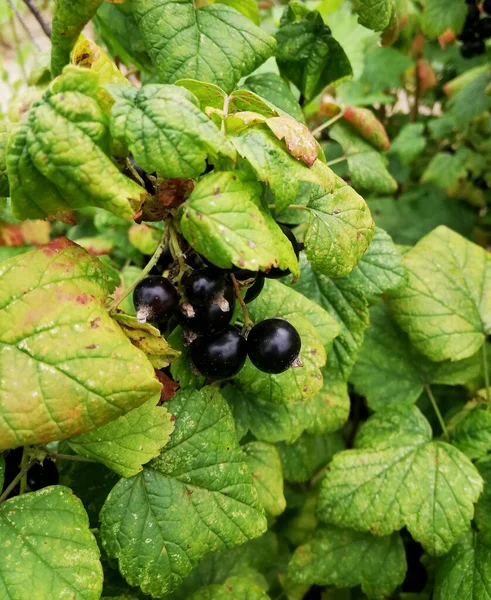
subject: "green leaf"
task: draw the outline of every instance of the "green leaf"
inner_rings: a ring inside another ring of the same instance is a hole
[[[9,186],[9,182],[7,174],[6,157],[6,152],[9,130],[6,123],[4,121],[0,121],[0,197],[10,197]]]
[[[489,76],[487,71],[471,81],[451,98],[448,104],[448,111],[447,115],[452,116],[461,128],[470,122],[481,113],[487,111],[491,108],[491,97],[485,92],[489,83]]]
[[[370,532],[376,535],[387,535],[406,526],[415,540],[420,542],[429,554],[438,555],[446,553],[461,534],[469,528],[477,499],[482,489],[482,478],[467,457],[454,447],[444,442],[431,440],[431,427],[417,407],[387,407],[383,412],[375,413],[361,428],[355,442],[355,449],[339,452],[333,459],[322,483],[317,513],[321,520],[339,526]]]
[[[297,441],[290,445],[283,442],[276,445],[279,453],[283,470],[284,480],[291,482],[306,482],[331,460],[333,456],[344,448],[344,443],[340,434],[311,435],[304,433]]]
[[[486,457],[491,450],[491,415],[487,402],[471,402],[463,408],[460,414],[455,415],[456,422],[451,431],[451,442],[472,460]]]
[[[142,404],[161,390],[152,366],[141,352],[133,347],[119,327],[109,316],[104,307],[107,291],[102,263],[65,238],[59,238],[48,245],[3,261],[0,267],[0,362],[4,367],[0,404],[0,449],[63,439],[92,430]]]
[[[161,82],[171,84],[180,79],[189,78],[216,84],[229,94],[241,78],[253,71],[272,55],[275,47],[274,39],[233,8],[220,4],[211,4],[195,11],[192,0],[131,0],[131,6],[139,28],[150,55],[155,64]]]
[[[369,407],[376,411],[393,404],[414,403],[418,400],[426,385],[435,384],[457,385],[464,384],[480,375],[481,371],[481,362],[479,354],[457,362],[446,361],[438,363],[433,362],[420,353],[412,346],[408,337],[398,326],[387,308],[382,302],[370,309],[370,325],[365,334],[365,339],[349,380],[355,385],[356,391],[367,398]]]
[[[373,237],[375,227],[368,206],[362,197],[358,194],[340,178],[336,178],[332,191],[328,193],[316,186],[312,186],[310,198],[307,206],[310,216],[308,227],[305,237],[305,248],[307,256],[314,270],[331,277],[342,277],[350,273],[366,251]]]
[[[407,123],[399,132],[392,142],[389,152],[396,155],[402,164],[410,164],[423,152],[426,147],[427,143],[424,133],[425,127],[423,123]]]
[[[227,156],[233,159],[235,155],[235,150],[215,124],[200,110],[198,101],[188,90],[178,86],[149,84],[139,89],[113,85],[107,86],[115,98],[116,102],[112,110],[111,131],[116,140],[129,148],[138,164],[147,172],[157,171],[160,176],[171,178],[193,178],[205,171],[207,157]]]
[[[78,454],[95,460],[107,466],[124,477],[130,477],[141,471],[143,465],[159,455],[161,448],[166,445],[173,430],[172,416],[165,407],[155,405],[160,396],[145,403],[139,407],[95,430],[69,440],[71,448]]]
[[[354,7],[358,15],[358,21],[362,26],[375,31],[382,31],[387,28],[395,10],[395,5],[394,0],[355,0]]]
[[[370,598],[384,598],[390,596],[395,589],[404,579],[407,567],[404,545],[399,534],[381,537],[376,537],[369,533],[358,532],[350,529],[342,529],[332,526],[321,526],[315,532],[311,540],[295,550],[288,566],[289,577],[296,583],[305,583],[323,586],[330,585],[340,588],[361,586],[364,593]]]
[[[197,184],[187,204],[181,222],[182,233],[193,247],[220,268],[229,268],[234,265],[244,269],[268,271],[274,267],[289,269],[295,274],[299,274],[298,263],[292,246],[261,201],[262,187],[257,181],[238,171],[213,173],[205,177]]]
[[[423,15],[422,25],[425,35],[430,38],[436,38],[450,28],[456,34],[460,33],[464,24],[467,11],[465,3],[461,0],[426,0]]]
[[[307,10],[305,6],[297,2],[292,2],[285,10],[280,23],[280,27],[276,34],[277,45],[276,58],[281,74],[288,79],[293,82],[307,100],[311,100],[328,85],[338,83],[352,76],[353,72],[349,61],[341,45],[334,39],[328,26],[324,24],[323,20],[319,12]]]
[[[365,62],[362,80],[368,88],[370,92],[376,94],[377,92],[386,93],[388,88],[401,88],[401,78],[405,72],[414,65],[413,60],[398,50],[391,48],[384,48],[374,44],[368,51],[365,50],[364,56]]]
[[[111,492],[101,512],[101,535],[104,547],[110,557],[119,558],[119,569],[130,585],[139,585],[143,592],[156,596],[165,595],[176,589],[198,561],[209,552],[230,548],[262,534],[267,527],[251,477],[242,453],[237,443],[233,419],[225,402],[216,389],[205,388],[200,391],[180,391],[166,405],[175,418],[175,428],[170,440],[159,457],[144,468],[143,472],[129,479],[122,479]]]
[[[62,486],[50,486],[40,491],[13,498],[0,505],[0,538],[2,542],[2,551],[0,555],[0,596],[14,600],[32,600],[33,595],[40,600],[67,599],[78,598],[85,600],[99,600],[102,590],[103,575],[96,541],[89,529],[88,519],[81,502],[69,489]]]
[[[0,455],[0,489],[4,488],[3,487],[4,482],[5,466],[5,461],[3,455]]]
[[[418,350],[434,361],[459,360],[471,356],[479,350],[491,328],[491,259],[485,250],[442,225],[421,240],[403,257],[408,273],[408,285],[389,293],[389,305],[398,323]]]
[[[223,4],[234,8],[248,18],[254,23],[259,26],[260,22],[260,18],[259,9],[256,0],[220,0],[219,4]],[[217,2],[217,0],[212,0],[208,3],[213,3]]]
[[[240,600],[268,600],[270,598],[262,588],[252,582],[248,579],[240,577],[232,577],[226,581],[223,585],[214,585],[203,588],[191,596],[189,600],[236,600],[240,598]]]
[[[267,514],[274,516],[280,515],[286,509],[286,501],[283,494],[283,477],[281,464],[279,455],[275,447],[271,444],[259,441],[252,441],[242,447],[248,465],[252,475],[259,499]]]
[[[439,152],[434,155],[424,172],[421,178],[422,183],[431,183],[446,190],[452,196],[457,193],[460,183],[467,178],[467,166],[472,153],[468,148],[463,147],[458,149],[456,153],[443,152]]]
[[[491,547],[478,533],[469,531],[461,537],[446,556],[439,562],[437,567],[434,591],[434,600],[460,600],[464,598],[468,600],[485,600],[491,596]]]
[[[181,353],[178,359],[174,360],[171,365],[171,374],[175,381],[178,381],[182,389],[193,388],[200,388],[204,385],[205,381],[204,377],[195,373],[192,367],[192,362],[190,356],[190,350],[189,346],[184,346],[183,337],[183,331],[181,327],[176,327],[169,337],[169,341],[172,347]]]
[[[407,273],[400,254],[388,233],[381,228],[375,227],[374,236],[368,248],[353,271],[349,274],[349,282],[360,289],[365,294],[369,296],[378,295],[399,287],[405,283],[407,279]]]
[[[288,83],[277,73],[261,73],[248,77],[242,86],[263,98],[301,123],[305,123],[305,119],[303,112]]]
[[[382,194],[392,194],[397,188],[397,183],[387,169],[387,159],[374,149],[372,145],[364,140],[355,133],[350,125],[338,122],[330,128],[329,133],[330,137],[339,143],[342,147],[347,159],[352,184],[354,188]]]
[[[306,424],[305,431],[310,434],[317,435],[321,435],[339,430],[347,422],[350,410],[350,400],[347,385],[344,381],[335,379],[328,363],[322,370],[324,381],[322,389],[299,408],[305,413],[305,418]]]
[[[64,66],[68,64],[70,60],[70,52],[75,43],[88,21],[92,19],[103,0],[56,0],[52,23],[51,42],[52,42],[51,59],[51,72],[53,77],[60,75]]]
[[[262,399],[275,403],[290,404],[304,400],[312,396],[322,388],[322,375],[319,368],[325,365],[326,355],[325,348],[330,346],[333,339],[339,332],[339,326],[327,312],[300,294],[275,280],[266,280],[263,292],[249,307],[249,313],[253,321],[257,322],[267,318],[282,318],[288,320],[299,332],[302,342],[300,356],[303,366],[290,369],[283,373],[274,375],[259,373],[248,359],[236,378],[239,385]]]
[[[332,378],[339,378],[346,381],[348,378],[362,343],[364,335],[364,331],[368,325],[368,303],[364,295],[357,287],[350,282],[350,278],[331,279],[315,271],[305,257],[301,257],[301,276],[294,288],[299,292],[323,308],[338,322],[340,329],[339,335],[334,339],[332,351],[327,355],[327,371]]]
[[[491,523],[490,519],[491,511],[491,457],[488,456],[480,460],[475,464],[484,481],[484,487],[475,509],[475,522],[480,532],[484,534],[489,540],[489,534],[491,530]]]
[[[142,269],[133,265],[127,265],[120,271],[121,279],[120,287],[118,287],[113,297],[118,298],[118,293],[123,291],[137,280],[141,273]],[[136,310],[133,303],[132,295],[130,293],[119,306],[120,310],[129,315],[136,316]]]
[[[139,224],[135,224],[130,226],[128,230],[128,239],[133,246],[140,252],[146,255],[153,255],[162,236],[162,232],[158,229],[143,223]]]

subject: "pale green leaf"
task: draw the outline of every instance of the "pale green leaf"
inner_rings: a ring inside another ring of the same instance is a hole
[[[435,600],[488,600],[491,596],[491,547],[478,533],[469,531],[461,537],[446,556],[438,563],[433,596]]]
[[[174,427],[171,419],[172,415],[168,412],[165,406],[155,405],[160,396],[145,403],[139,407],[95,430],[69,440],[71,448],[78,454],[97,461],[107,466],[124,477],[129,477],[136,474],[142,470],[142,466],[158,455],[160,450],[168,441]]]
[[[81,502],[68,488],[61,486],[50,486],[40,491],[13,498],[0,505],[0,597],[11,600],[71,600],[75,598],[82,600],[99,600],[102,591],[103,573],[99,558],[99,550],[95,539],[89,529],[88,519]]]
[[[490,408],[486,402],[473,402],[463,408],[460,414],[455,415],[456,422],[451,431],[451,442],[472,460],[486,457],[491,450],[491,415]]]
[[[274,267],[290,270],[298,276],[298,263],[292,246],[261,201],[262,187],[257,181],[238,171],[212,173],[201,180],[192,192],[181,221],[182,232],[192,246],[219,267],[228,269],[234,265],[246,269],[267,271]]]
[[[275,73],[261,73],[250,76],[246,79],[242,87],[250,90],[291,116],[301,123],[305,123],[305,119],[303,112],[288,83],[279,75]]]
[[[462,533],[468,529],[474,513],[474,505],[482,489],[482,480],[478,472],[466,456],[453,446],[441,441],[432,441],[431,428],[418,408],[405,406],[388,408],[372,416],[361,428],[356,440],[355,449],[342,451],[333,457],[322,483],[317,513],[321,520],[342,527],[349,527],[379,535],[387,535],[406,526],[413,537],[432,555],[440,555],[447,552]]]
[[[463,0],[426,0],[423,13],[422,27],[425,34],[430,38],[436,38],[450,28],[456,34],[461,32],[467,12],[466,5]]]
[[[104,307],[107,291],[103,267],[99,260],[65,238],[59,238],[48,245],[3,261],[0,267],[0,363],[2,367],[2,383],[0,395],[0,449],[63,439],[92,430],[140,405],[158,393],[161,387],[155,377],[153,368],[143,353],[133,347],[119,327],[110,317]]]
[[[130,585],[139,585],[144,592],[156,596],[166,595],[177,588],[195,565],[209,552],[230,548],[262,534],[267,527],[247,464],[237,442],[233,420],[227,405],[216,389],[205,388],[200,391],[180,391],[165,405],[175,418],[175,428],[170,440],[159,457],[153,461],[139,474],[129,479],[122,479],[111,492],[101,512],[101,536],[105,550],[111,557],[118,558],[120,570]]]
[[[376,31],[382,31],[387,28],[395,10],[395,4],[394,0],[355,0],[354,7],[358,15],[358,20],[361,25],[369,29]]]
[[[381,194],[392,194],[397,188],[397,183],[387,169],[387,160],[381,153],[374,149],[372,145],[360,137],[349,124],[338,122],[329,129],[329,136],[341,145],[346,156],[352,185],[356,189],[365,190]]]
[[[258,5],[256,0],[219,0],[219,3],[229,6],[236,9],[253,22],[257,25],[261,24],[260,23],[260,17]],[[218,1],[216,0],[211,0],[210,4]]]
[[[446,190],[451,195],[455,195],[458,191],[460,183],[467,178],[467,166],[472,153],[468,148],[464,147],[458,149],[456,153],[444,152],[439,152],[434,155],[423,173],[421,180],[424,183],[431,183]]]
[[[427,142],[424,135],[425,125],[422,123],[409,123],[403,127],[393,141],[392,141],[389,153],[397,155],[398,158],[402,164],[410,164],[425,150]]]
[[[138,224],[134,223],[128,230],[128,240],[140,253],[147,255],[153,255],[162,236],[162,232],[158,229],[144,223]]]
[[[275,48],[275,40],[236,10],[223,4],[210,4],[195,11],[192,0],[131,0],[132,10],[149,53],[155,64],[161,82],[171,84],[180,79],[189,78],[216,84],[229,93],[233,90],[240,78],[250,73],[271,56]]]
[[[320,368],[325,365],[326,355],[325,347],[330,348],[333,339],[339,332],[339,325],[327,312],[313,302],[276,280],[266,280],[262,293],[249,307],[249,313],[254,322],[270,318],[282,318],[288,320],[299,332],[302,342],[300,357],[303,366],[292,368],[280,374],[271,375],[259,372],[248,359],[236,378],[239,385],[264,400],[277,403],[292,404],[308,399],[321,389],[323,380]]]
[[[286,502],[283,492],[283,476],[280,458],[277,449],[271,444],[260,441],[253,441],[242,446],[246,461],[252,474],[253,480],[258,493],[259,499],[267,514],[274,516],[280,515],[286,509]]]
[[[365,334],[365,339],[350,378],[358,393],[366,397],[369,406],[374,410],[380,410],[389,405],[401,403],[415,403],[423,392],[425,385],[436,384],[456,385],[463,384],[481,375],[481,359],[479,354],[463,360],[454,362],[447,361],[436,363],[431,361],[412,346],[408,337],[399,327],[384,304],[380,303],[370,309],[370,325]]]
[[[283,470],[284,480],[291,482],[306,482],[331,460],[333,456],[344,448],[344,442],[342,436],[337,434],[312,435],[304,433],[297,441],[290,445],[283,442],[276,445],[279,453]]]
[[[455,128],[455,123],[458,123],[459,128],[465,126],[481,113],[490,110],[491,106],[491,98],[486,92],[489,82],[489,75],[487,70],[471,81],[461,89],[458,90],[448,103],[448,111],[447,116],[450,120],[450,115],[454,118],[451,121]],[[486,67],[485,63],[482,67]]]
[[[207,156],[227,156],[233,159],[235,155],[234,148],[212,121],[200,110],[198,101],[190,92],[182,87],[168,85],[150,84],[139,89],[113,85],[107,86],[117,101],[112,109],[111,130],[116,140],[129,148],[138,164],[147,172],[156,171],[159,175],[169,178],[193,178],[205,171]]]
[[[395,533],[389,536],[376,537],[369,533],[360,532],[349,529],[342,529],[332,526],[321,526],[314,534],[310,541],[296,549],[288,565],[289,578],[298,583],[315,584],[321,586],[335,586],[340,588],[361,586],[364,593],[370,598],[387,598],[404,579],[407,567],[404,546],[400,535]]]
[[[270,598],[262,588],[252,582],[248,579],[241,577],[231,577],[222,585],[214,585],[203,588],[192,595],[189,600],[268,600]]]
[[[358,194],[340,178],[336,178],[332,191],[328,193],[316,186],[312,186],[311,195],[307,208],[310,214],[309,224],[305,237],[305,248],[307,256],[314,270],[331,277],[342,277],[350,273],[366,251],[373,237],[375,227],[368,206],[362,197]]]
[[[4,488],[3,487],[5,470],[5,461],[3,455],[0,455],[0,489]]]
[[[350,411],[350,399],[346,382],[334,378],[329,363],[321,370],[324,378],[324,383],[322,389],[315,395],[302,405],[300,405],[300,409],[305,413],[305,417],[306,425],[305,432],[315,435],[320,435],[333,432],[339,430],[347,422]]]
[[[0,121],[0,197],[10,197],[9,188],[9,183],[7,174],[6,155],[7,142],[8,138],[9,130],[5,121]]]
[[[491,330],[491,258],[485,250],[442,225],[420,240],[415,247],[405,254],[403,260],[408,272],[408,285],[389,293],[389,306],[402,329],[407,332],[411,341],[418,350],[434,361],[459,360],[474,355],[483,344],[486,336]]]

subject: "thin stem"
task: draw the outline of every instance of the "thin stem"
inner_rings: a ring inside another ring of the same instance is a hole
[[[175,279],[178,285],[180,285],[181,280],[187,269],[182,251],[177,237],[177,233],[172,223],[169,223],[168,226],[170,237],[170,245],[171,251],[174,257],[177,258],[179,265],[179,272]]]
[[[83,462],[94,463],[98,462],[91,459],[82,456],[76,455],[72,455],[60,453],[52,452],[47,452],[47,458],[55,460],[65,460]]]
[[[28,7],[30,11],[38,22],[46,36],[51,39],[51,29],[47,22],[44,19],[42,15],[40,10],[35,6],[32,0],[23,0]]]
[[[22,475],[20,481],[20,486],[19,495],[25,494],[27,487],[27,473],[29,466],[28,466],[30,462],[29,457],[29,449],[26,445],[23,449],[23,452],[21,462],[21,469]]]
[[[486,345],[485,342],[482,346],[482,360],[484,376],[486,391],[486,398],[487,402],[491,404],[491,394],[489,378],[488,364],[487,359]]]
[[[240,290],[238,283],[234,274],[231,274],[230,276],[233,284],[236,296],[241,306],[242,311],[244,316],[244,327],[249,328],[253,326],[253,321],[250,319],[246,305],[241,295]]]
[[[31,32],[26,22],[23,17],[14,4],[12,0],[8,0],[8,3],[11,9],[15,14],[24,29],[28,35],[37,51],[41,51],[41,48]]]
[[[37,459],[33,458],[25,467],[26,468],[22,469],[12,481],[9,485],[0,496],[0,504],[5,501],[16,486],[25,476],[28,470],[33,466]]]
[[[344,110],[341,110],[338,114],[333,117],[316,128],[311,132],[314,137],[321,133],[322,131],[332,125],[344,115]]]
[[[330,161],[326,163],[326,166],[331,166],[347,160],[347,156],[345,155],[342,156],[336,159]]]
[[[228,111],[229,107],[230,97],[228,94],[224,99],[223,110],[224,117],[221,124],[221,129],[225,134],[226,132],[226,119],[228,116]]]
[[[114,312],[121,303],[136,287],[140,281],[146,277],[154,266],[155,266],[163,251],[166,243],[166,235],[165,231],[151,259],[134,282],[125,290],[122,293],[119,297],[111,302],[107,309],[109,313]]]
[[[448,432],[444,420],[440,411],[437,403],[429,384],[425,384],[425,389],[428,396],[429,397],[434,410],[441,427],[445,439],[449,440]]]

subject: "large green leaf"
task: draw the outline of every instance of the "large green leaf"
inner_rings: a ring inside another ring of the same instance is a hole
[[[425,135],[425,125],[422,123],[409,123],[400,129],[400,131],[391,143],[390,154],[396,154],[402,164],[410,164],[426,149],[427,141]]]
[[[92,430],[138,406],[159,392],[161,387],[154,375],[153,368],[143,353],[133,347],[119,327],[109,316],[104,307],[107,291],[103,267],[99,260],[65,238],[60,238],[48,245],[3,261],[0,267],[0,358],[2,385],[0,393],[0,449],[63,439]]]
[[[56,0],[52,23],[51,42],[52,40],[51,61],[51,73],[53,77],[60,75],[65,65],[69,63],[71,50],[80,34],[89,20],[93,17],[104,0]]]
[[[309,224],[305,237],[305,250],[314,270],[331,277],[343,277],[352,271],[367,249],[373,237],[374,231],[374,224],[368,206],[362,197],[358,194],[340,178],[336,178],[332,191],[329,193],[313,185],[307,208],[310,214]]]
[[[467,12],[465,3],[460,0],[426,0],[424,8],[422,24],[424,33],[431,38],[435,38],[444,33],[447,29],[451,29],[456,34],[462,30]]]
[[[305,415],[304,419],[306,423],[305,430],[308,434],[321,435],[337,431],[345,424],[348,419],[350,408],[350,398],[347,385],[345,381],[335,378],[329,363],[321,370],[324,378],[324,384],[320,391],[306,402],[299,407]]]
[[[155,63],[161,83],[173,83],[180,79],[189,78],[214,83],[230,93],[241,78],[253,71],[273,53],[275,46],[274,39],[233,8],[220,4],[211,4],[195,10],[193,0],[131,0],[130,4],[149,53]]]
[[[455,362],[446,361],[437,363],[431,361],[412,346],[408,337],[399,327],[384,304],[380,303],[370,309],[370,325],[365,334],[364,342],[350,378],[358,393],[366,397],[369,405],[374,410],[380,410],[389,405],[401,403],[415,403],[423,392],[425,385],[434,384],[456,385],[464,384],[480,375],[481,369],[481,359],[479,354],[464,360]]]
[[[4,121],[0,121],[0,197],[7,197],[10,195],[9,190],[9,183],[7,174],[6,157],[6,151],[9,129],[8,131],[7,125]]]
[[[382,31],[387,28],[389,24],[395,9],[395,4],[394,0],[355,0],[354,7],[359,16],[358,20],[360,24],[369,29],[376,31]]]
[[[173,429],[172,416],[167,410],[165,406],[156,406],[156,402],[160,399],[160,396],[151,400],[113,421],[95,430],[69,440],[71,448],[77,453],[102,463],[124,477],[129,477],[136,474],[142,470],[142,465],[159,455],[159,450],[166,444]]]
[[[0,597],[11,600],[51,600],[55,599],[68,600],[75,598],[82,600],[99,600],[102,590],[103,574],[96,541],[89,529],[88,519],[81,502],[68,488],[61,486],[50,486],[40,491],[13,498],[0,505],[0,535],[2,550],[0,554]]]
[[[253,583],[248,579],[241,577],[231,577],[223,585],[214,585],[203,588],[192,595],[189,600],[269,600],[270,597],[267,594],[261,587]]]
[[[471,402],[463,408],[461,412],[455,415],[453,425],[451,429],[451,441],[456,446],[472,460],[486,457],[491,452],[491,414],[489,405],[485,402]]]
[[[404,255],[404,263],[408,272],[408,285],[389,293],[389,306],[402,329],[407,332],[411,341],[418,350],[434,361],[457,360],[472,356],[483,344],[487,333],[491,333],[491,258],[485,250],[442,225],[426,236]]]
[[[288,83],[278,74],[269,72],[267,73],[258,73],[247,78],[242,86],[243,87],[250,90],[268,101],[300,122],[305,124],[305,119],[303,112]]]
[[[12,214],[21,219],[35,219],[50,216],[61,217],[72,209],[78,209],[88,206],[98,206],[130,221],[139,210],[146,193],[140,186],[120,173],[107,154],[109,147],[109,133],[107,119],[97,100],[98,82],[97,74],[84,69],[67,66],[62,77],[53,84],[53,88],[44,95],[43,100],[33,104],[28,114],[28,118],[10,137],[8,147],[7,169],[11,186]]]
[[[250,316],[255,322],[270,318],[282,318],[288,320],[299,332],[302,342],[300,357],[303,366],[289,369],[285,372],[271,375],[258,372],[249,359],[236,378],[239,385],[264,400],[277,403],[292,404],[309,398],[321,389],[323,380],[320,368],[325,365],[326,355],[325,347],[330,348],[333,339],[339,332],[339,325],[325,310],[292,289],[275,280],[266,280],[263,292],[249,307]]]
[[[274,516],[281,514],[286,509],[286,501],[283,494],[283,476],[280,458],[274,445],[259,441],[253,441],[241,446],[250,470],[258,493],[259,499],[267,514]]]
[[[323,481],[319,498],[318,515],[321,520],[336,525],[371,532],[376,535],[387,535],[406,526],[413,538],[421,543],[427,552],[434,555],[446,554],[461,534],[469,528],[474,512],[474,505],[482,489],[482,480],[478,472],[466,456],[453,446],[441,441],[432,441],[431,428],[418,408],[405,406],[387,408],[381,413],[375,413],[361,428],[355,442],[355,449],[342,451],[333,458]]]
[[[296,549],[288,566],[288,573],[293,582],[334,586],[339,588],[354,587],[361,584],[363,592],[370,598],[388,597],[404,579],[407,567],[404,546],[400,535],[395,533],[389,536],[376,537],[371,534],[324,525],[318,528],[310,541]]]
[[[124,145],[130,149],[137,163],[147,172],[155,171],[161,176],[171,178],[194,178],[204,172],[208,155],[215,157],[221,155],[235,158],[235,149],[213,122],[200,110],[198,101],[189,91],[182,87],[168,85],[150,84],[138,89],[125,86],[108,86],[116,101],[112,110],[111,129],[113,136]]]
[[[111,492],[101,512],[101,535],[104,547],[111,557],[118,558],[120,571],[131,585],[139,585],[144,592],[156,596],[165,595],[176,589],[197,562],[209,552],[230,548],[262,534],[267,527],[247,464],[237,442],[233,420],[225,401],[216,389],[205,388],[200,391],[179,391],[166,406],[176,419],[174,432],[160,456],[144,468],[143,472],[129,479],[122,479]]]
[[[436,572],[434,595],[434,600],[486,600],[491,597],[491,548],[488,541],[484,540],[478,533],[469,531],[461,537],[446,556],[439,562]]]
[[[291,2],[284,12],[276,36],[278,46],[276,53],[277,61],[281,74],[294,83],[306,99],[310,100],[322,91],[325,86],[338,83],[353,75],[350,63],[341,45],[334,39],[328,26],[324,24],[323,19],[318,11],[309,11],[301,2]]]
[[[295,275],[299,274],[298,263],[292,246],[261,201],[262,187],[257,181],[238,171],[212,173],[201,180],[195,188],[187,204],[181,222],[182,232],[193,247],[217,266],[223,268],[229,268],[234,265],[246,269],[267,271],[274,267],[291,270]]]
[[[491,458],[488,454],[488,456],[476,462],[476,466],[484,481],[484,486],[483,491],[480,496],[475,511],[475,522],[479,531],[485,535],[489,540],[489,536],[491,529]]]

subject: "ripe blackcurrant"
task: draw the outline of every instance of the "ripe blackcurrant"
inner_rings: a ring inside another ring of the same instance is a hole
[[[193,342],[190,348],[191,358],[195,366],[201,374],[210,379],[224,379],[232,377],[237,374],[244,365],[247,355],[247,343],[244,337],[237,331],[235,327],[230,326],[220,332],[210,337],[200,337]]]
[[[478,29],[480,36],[484,39],[489,39],[491,36],[491,17],[487,17],[480,20],[478,25]]]
[[[262,321],[255,325],[250,332],[247,341],[248,355],[254,365],[260,370],[269,373],[279,374],[285,371],[292,366],[294,362],[298,359],[301,347],[301,339],[297,331],[288,321],[282,319],[275,318]]]
[[[58,471],[55,463],[49,459],[44,459],[42,464],[37,463],[30,468],[27,473],[27,483],[31,491],[36,491],[51,485],[57,485],[59,481]]]
[[[211,267],[205,268],[193,271],[186,279],[184,289],[187,299],[194,305],[202,305],[211,303],[224,292],[226,284],[225,276],[215,268]]]
[[[295,236],[291,230],[285,225],[279,223],[279,226],[284,234],[288,239],[292,245],[297,258],[299,257],[300,248]],[[283,270],[275,267],[269,270],[265,275],[267,278],[274,279],[278,279],[290,274],[290,269]]]
[[[466,18],[464,25],[464,28],[468,28],[470,26],[475,25],[478,21],[480,17],[480,11],[476,4],[471,4],[469,5],[467,10],[468,10]]]
[[[150,276],[139,282],[133,293],[133,300],[137,315],[138,321],[143,323],[147,321],[158,321],[172,313],[178,307],[179,301],[179,295],[174,287],[168,279],[158,276]]]
[[[265,279],[263,273],[258,273],[254,282],[247,290],[244,299],[245,303],[249,303],[258,297],[262,290],[264,286]]]
[[[217,333],[225,328],[230,322],[234,311],[236,298],[232,285],[226,285],[223,295],[224,299],[228,302],[228,310],[222,310],[217,304],[193,305],[194,316],[187,316],[182,309],[176,311],[176,317],[180,325],[184,328],[200,334],[207,335]]]
[[[466,42],[461,46],[460,51],[462,57],[467,59],[483,54],[485,51],[485,45],[483,39],[477,39],[470,41]]]
[[[163,272],[171,267],[174,261],[173,257],[168,244],[166,244],[155,266],[150,270],[150,275],[162,275]],[[145,264],[148,264],[148,260],[147,260]]]
[[[202,259],[198,253],[194,252],[188,252],[185,259],[186,264],[190,266],[193,269],[199,269],[204,267],[204,263]]]

